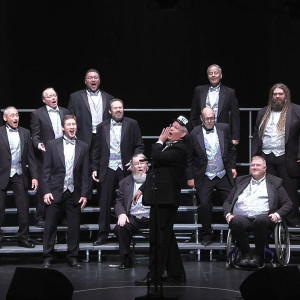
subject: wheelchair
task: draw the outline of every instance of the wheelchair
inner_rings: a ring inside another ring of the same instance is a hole
[[[289,262],[290,258],[290,240],[287,223],[283,220],[278,222],[275,227],[273,233],[271,231],[266,238],[265,243],[265,251],[264,260],[265,262],[269,259],[272,267],[282,266],[286,266]],[[240,259],[241,255],[240,251],[236,245],[231,232],[229,228],[227,237],[226,254],[227,254],[226,269],[235,268],[233,267],[240,268],[236,264]],[[275,248],[276,260],[274,253],[271,249],[270,245]],[[269,244],[269,241],[273,238],[273,244]],[[251,234],[249,238],[251,240]],[[251,242],[250,245],[251,248]]]

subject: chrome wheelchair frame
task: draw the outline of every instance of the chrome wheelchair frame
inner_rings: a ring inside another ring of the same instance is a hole
[[[275,227],[273,233],[274,245],[276,256],[276,262],[274,258],[275,256],[269,244],[269,239],[272,233],[271,230],[269,234],[266,238],[265,243],[265,250],[264,261],[269,255],[272,267],[281,266],[285,266],[289,263],[290,257],[290,240],[288,227],[283,219],[282,221],[278,222]],[[231,232],[229,228],[227,237],[226,254],[227,254],[226,269],[229,269],[235,267],[240,268],[236,264],[239,260],[241,256],[240,251],[236,245]]]

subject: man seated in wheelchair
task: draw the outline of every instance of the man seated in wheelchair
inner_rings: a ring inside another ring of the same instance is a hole
[[[225,201],[223,206],[224,210],[224,215],[241,254],[240,260],[237,265],[243,267],[262,267],[264,263],[265,240],[268,233],[273,230],[277,223],[287,216],[292,210],[292,203],[285,190],[282,186],[282,179],[266,173],[266,162],[264,158],[259,156],[252,157],[250,168],[250,175],[240,176],[236,178],[235,185],[228,197]],[[249,231],[253,231],[255,248],[253,257],[251,256],[248,235]]]

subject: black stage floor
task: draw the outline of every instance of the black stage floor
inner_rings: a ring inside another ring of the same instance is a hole
[[[117,268],[111,268],[110,264],[117,265],[120,258],[116,255],[110,255],[104,256],[105,260],[100,263],[97,262],[97,257],[91,256],[89,263],[82,261],[82,269],[78,270],[71,269],[65,262],[63,257],[59,257],[53,267],[69,279],[74,288],[73,296],[73,300],[113,299],[132,300],[136,298],[147,294],[147,287],[135,286],[134,281],[143,278],[147,272],[147,256],[141,254],[136,256],[135,263],[135,267],[131,269],[121,270]],[[224,257],[211,262],[207,259],[197,263],[192,253],[183,254],[183,257],[187,278],[186,284],[169,284],[165,283],[163,287],[163,294],[167,297],[175,297],[179,300],[195,300],[199,299],[204,300],[210,299],[217,300],[233,300],[242,299],[239,288],[241,283],[254,271],[234,269],[226,270]],[[27,255],[3,255],[0,259],[0,299],[6,299],[6,295],[17,266],[18,267],[33,268],[41,268],[41,259],[39,256]],[[34,277],[30,279],[34,282]]]

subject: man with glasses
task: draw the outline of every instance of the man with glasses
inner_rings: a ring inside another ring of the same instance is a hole
[[[45,104],[42,108],[37,109],[31,113],[31,121],[30,125],[32,141],[34,146],[38,168],[39,180],[40,185],[42,188],[42,180],[43,174],[42,170],[43,158],[46,151],[46,145],[49,140],[60,138],[63,134],[61,126],[64,116],[68,114],[68,109],[58,106],[58,97],[56,92],[51,86],[42,92],[42,100]],[[40,188],[37,192],[36,222],[36,227],[44,227],[45,221],[45,204],[43,200],[43,196]]]
[[[85,89],[74,92],[70,96],[68,107],[70,113],[76,116],[77,120],[77,137],[89,145],[89,149],[90,167],[91,165],[92,151],[95,143],[96,135],[96,127],[105,120],[110,119],[109,108],[109,103],[113,98],[113,96],[105,92],[100,90],[100,75],[97,69],[88,69],[84,77]],[[88,199],[92,198],[93,181],[90,175],[89,180],[89,192]],[[90,174],[93,172],[90,168]]]
[[[119,251],[123,259],[121,265],[117,266],[120,269],[132,268],[132,260],[130,247],[132,236],[137,233],[140,229],[149,227],[149,217],[150,207],[142,205],[142,196],[135,202],[134,196],[146,179],[146,174],[148,167],[147,158],[142,154],[135,154],[130,162],[130,169],[132,174],[120,181],[116,199],[115,212],[118,219],[117,224],[114,229],[114,230],[119,242]]]
[[[78,129],[77,133],[78,139],[86,142],[90,147],[93,145],[96,132],[96,127],[103,121],[110,118],[109,109],[109,103],[113,98],[113,96],[105,92],[100,90],[100,75],[97,69],[88,69],[85,75],[84,81],[85,85],[85,89],[74,92],[70,96],[68,107],[70,113],[76,116]]]
[[[189,157],[187,170],[188,184],[191,188],[196,188],[199,200],[199,206],[198,210],[200,219],[202,226],[203,237],[201,244],[206,246],[210,244],[212,240],[211,219],[211,212],[213,207],[212,200],[212,195],[214,188],[219,192],[224,202],[232,188],[234,183],[233,179],[237,174],[235,167],[236,161],[236,152],[229,133],[229,128],[228,124],[220,123],[215,123],[215,117],[213,109],[207,107],[203,109],[200,117],[202,124],[194,128],[190,134],[190,140],[192,145]]]

